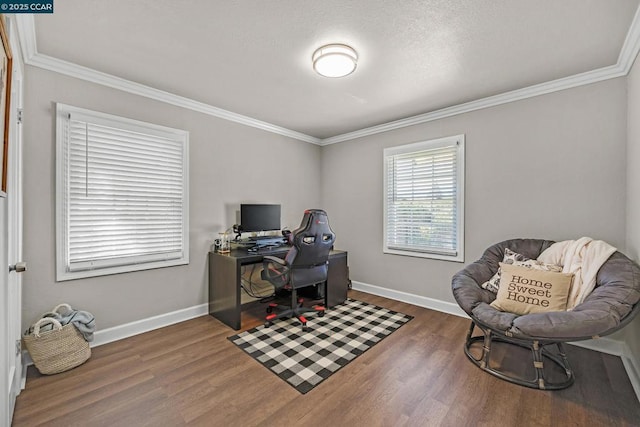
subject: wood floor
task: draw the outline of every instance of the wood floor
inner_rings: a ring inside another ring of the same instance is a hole
[[[76,369],[54,376],[42,376],[30,366],[26,386],[18,398],[13,422],[14,426],[229,426],[279,425],[292,426],[609,426],[640,425],[640,406],[619,358],[572,346],[566,349],[578,379],[571,388],[554,392],[529,389],[502,381],[480,370],[467,360],[463,352],[463,344],[470,321],[461,318],[351,290],[350,297],[415,316],[415,318],[304,396],[225,339],[236,332],[210,317],[206,316],[95,348],[89,361]],[[247,329],[261,323],[260,312],[243,314],[243,324]]]

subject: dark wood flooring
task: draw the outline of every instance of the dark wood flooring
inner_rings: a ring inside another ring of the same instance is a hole
[[[463,344],[470,321],[458,317],[351,290],[350,297],[413,315],[414,319],[304,396],[226,340],[236,332],[207,315],[202,317],[95,348],[91,359],[82,366],[58,375],[42,376],[33,367],[29,368],[26,387],[17,398],[13,426],[183,426],[250,426],[261,425],[312,426],[609,426],[640,425],[640,405],[619,358],[572,346],[566,348],[577,378],[573,387],[560,391],[539,391],[504,382],[482,371],[467,360],[463,352]],[[246,329],[260,324],[263,306],[243,314],[243,325]]]

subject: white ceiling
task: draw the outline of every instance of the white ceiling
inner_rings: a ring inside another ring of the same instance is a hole
[[[64,0],[55,3],[55,14],[35,14],[37,52],[319,138],[330,137],[616,64],[640,0],[321,0],[179,0]],[[357,70],[343,79],[329,79],[314,74],[310,58],[315,48],[328,43],[346,43],[355,48],[360,57]]]

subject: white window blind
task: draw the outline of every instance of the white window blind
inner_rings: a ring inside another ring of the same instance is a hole
[[[384,252],[391,253],[463,261],[463,233],[464,135],[457,136],[422,142],[386,149],[384,153],[385,167]]]
[[[58,104],[58,198],[58,280],[117,273],[188,263],[188,132],[98,113]]]

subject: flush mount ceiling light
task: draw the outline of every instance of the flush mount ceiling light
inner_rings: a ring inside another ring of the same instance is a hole
[[[351,74],[356,68],[358,56],[354,49],[349,46],[341,44],[330,44],[318,48],[313,54],[312,58],[314,70],[319,74],[326,77],[342,77]]]

